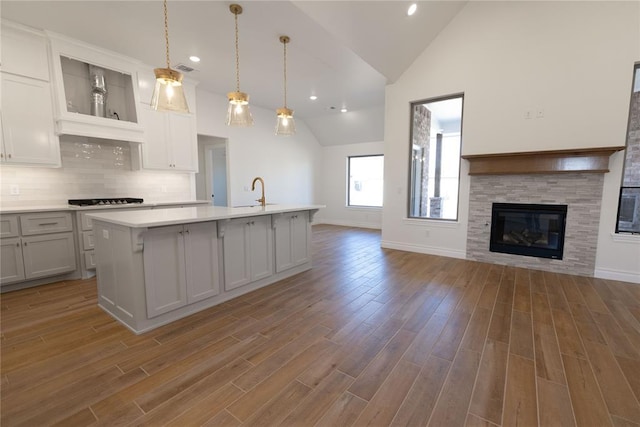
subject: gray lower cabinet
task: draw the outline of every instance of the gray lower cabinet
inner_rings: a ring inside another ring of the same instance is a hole
[[[1,238],[2,256],[0,262],[0,284],[5,285],[72,272],[76,269],[76,257],[71,214],[63,212],[40,213],[3,216],[2,224],[14,224],[12,229],[5,229],[5,235],[12,237]],[[19,231],[16,224],[20,224]]]
[[[144,236],[144,254],[145,287],[147,306],[147,316],[151,318],[193,303],[219,294],[220,288],[218,269],[217,227],[214,221],[194,224],[162,227],[149,229]]]
[[[241,218],[229,220],[219,226],[224,228],[223,233],[223,249],[225,290],[228,291],[273,275],[273,233],[270,215]]]
[[[276,272],[284,271],[303,264],[310,261],[310,251],[311,229],[309,226],[309,211],[300,211],[302,212],[287,213],[276,216],[274,215]]]

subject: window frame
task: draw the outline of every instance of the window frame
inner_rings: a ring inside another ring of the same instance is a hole
[[[616,211],[615,224],[615,230],[614,234],[619,235],[640,235],[639,231],[620,229],[621,222],[620,220],[620,216],[622,212],[622,205],[625,189],[636,189],[640,187],[636,186],[625,186],[625,179],[627,164],[627,151],[629,148],[629,135],[631,131],[632,121],[633,96],[635,87],[639,83],[635,81],[640,75],[640,62],[635,62],[633,68],[633,70],[629,103],[629,109],[626,133],[625,134],[625,147],[624,151],[625,155],[623,162],[622,172],[620,178],[620,183],[618,199],[617,198],[618,203]],[[635,202],[640,204],[640,201]]]
[[[413,101],[409,102],[409,123],[410,133],[409,131],[407,182],[408,182],[407,189],[406,218],[410,220],[446,222],[458,223],[460,218],[460,193],[462,162],[463,136],[464,110],[464,104],[465,96],[464,92],[452,93],[454,94],[445,95]],[[456,206],[456,218],[444,218],[412,216],[412,191],[414,183],[412,182],[414,157],[413,156],[414,116],[415,106],[423,104],[449,100],[460,97],[461,101],[460,130],[460,152],[458,168],[458,186]]]
[[[382,209],[384,205],[384,196],[383,199],[382,205],[378,206],[374,205],[355,205],[351,204],[351,158],[361,158],[368,157],[366,158],[377,157],[382,157],[384,161],[384,154],[365,154],[363,155],[359,155],[347,156],[347,169],[346,184],[347,188],[346,201],[346,207],[349,208],[379,209]],[[383,183],[384,181],[384,166],[383,168]]]

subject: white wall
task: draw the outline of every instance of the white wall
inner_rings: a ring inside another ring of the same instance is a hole
[[[447,224],[406,220],[410,102],[464,91],[463,154],[511,152],[624,145],[634,61],[640,60],[640,2],[470,2],[393,86],[387,86],[385,125],[385,204],[383,218],[383,246],[463,257],[465,253],[469,186],[468,163],[463,160],[461,172],[459,222]],[[640,276],[640,241],[618,242],[611,239],[615,218],[622,157],[616,154],[611,160],[612,172],[605,175],[601,228],[596,272],[610,270]],[[526,111],[542,111],[543,118],[524,119]]]
[[[316,221],[329,224],[380,229],[382,225],[382,208],[362,208],[346,206],[347,188],[347,158],[351,156],[384,154],[384,142],[362,143],[323,147],[323,156],[324,162],[322,168],[323,173],[322,180],[322,203],[327,206],[316,215]]]
[[[265,180],[267,203],[299,204],[320,203],[320,168],[322,161],[322,148],[302,120],[296,119],[297,134],[289,137],[275,136],[276,112],[254,106],[251,107],[254,123],[253,127],[243,128],[229,127],[225,125],[227,98],[198,88],[197,95],[197,112],[198,134],[228,138],[228,149],[229,185],[228,204],[233,206],[251,204],[261,195],[258,189],[254,192],[249,191],[253,178],[259,176]]]

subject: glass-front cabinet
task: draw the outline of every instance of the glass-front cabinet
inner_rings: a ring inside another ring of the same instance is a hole
[[[139,102],[137,74],[139,63],[126,57],[52,33],[48,33],[51,43],[53,78],[56,97],[56,133],[138,142],[144,142],[144,130],[140,123],[137,107]]]

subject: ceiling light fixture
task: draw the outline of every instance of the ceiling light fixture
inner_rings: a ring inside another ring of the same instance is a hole
[[[287,107],[287,44],[291,41],[288,36],[284,35],[279,37],[280,42],[283,44],[284,58],[283,62],[284,66],[284,107],[276,109],[277,115],[277,120],[275,134],[288,136],[296,133],[293,115],[294,111],[288,108]]]
[[[190,61],[195,62],[200,62],[200,57],[194,55],[189,57]]]
[[[189,113],[188,107],[182,84],[183,74],[170,68],[168,23],[167,0],[164,0],[164,23],[165,35],[166,57],[166,68],[157,68],[153,70],[156,78],[156,82],[150,105],[154,109],[160,111],[172,111],[176,112]]]
[[[346,113],[348,111],[346,107],[344,107],[340,110],[342,113]]]
[[[309,99],[314,101],[318,99],[319,98],[315,95],[311,95],[309,98]]]
[[[417,8],[417,4],[415,3],[414,3],[410,5],[407,11],[407,15],[410,16],[411,16],[416,12]]]
[[[241,6],[237,4],[231,4],[229,8],[235,19],[235,41],[236,63],[236,91],[227,93],[229,102],[227,115],[226,124],[230,126],[240,126],[244,127],[253,125],[253,119],[249,107],[249,95],[240,91],[239,66],[239,54],[238,31],[238,15],[242,13],[243,10]]]

